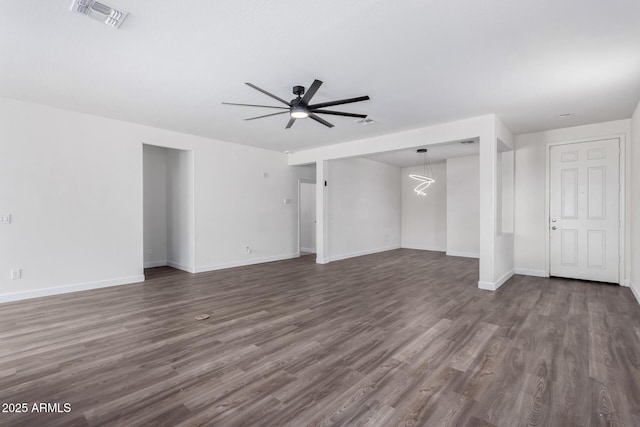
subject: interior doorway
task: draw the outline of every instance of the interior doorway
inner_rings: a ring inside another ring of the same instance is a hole
[[[194,172],[193,151],[181,150],[143,144],[143,219],[144,241],[144,268],[167,266],[194,273],[195,269],[194,242]]]
[[[299,203],[298,216],[299,222],[299,250],[301,255],[307,254],[316,253],[316,185],[314,181],[304,180],[299,180],[299,195],[298,199]]]
[[[555,276],[613,283],[619,283],[620,193],[620,149],[619,138],[595,141],[550,146],[549,182],[549,275]]]

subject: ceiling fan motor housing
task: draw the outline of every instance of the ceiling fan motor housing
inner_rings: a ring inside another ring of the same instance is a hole
[[[297,95],[299,97],[305,94],[305,88],[302,86],[293,86],[293,94]]]

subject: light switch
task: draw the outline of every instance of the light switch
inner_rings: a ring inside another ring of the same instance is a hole
[[[291,199],[287,198],[284,198],[284,204],[286,205],[291,204]]]
[[[0,215],[0,224],[10,224],[11,222],[11,216],[10,214],[6,214],[4,215]]]

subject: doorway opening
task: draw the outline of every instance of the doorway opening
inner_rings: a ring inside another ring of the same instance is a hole
[[[193,273],[195,269],[194,242],[194,164],[192,151],[175,149],[143,144],[143,196],[144,268],[150,268],[166,266]]]
[[[298,237],[298,243],[299,251],[301,256],[308,255],[316,253],[316,183],[313,181],[300,179],[298,185],[298,190],[299,194],[298,219],[299,228]]]

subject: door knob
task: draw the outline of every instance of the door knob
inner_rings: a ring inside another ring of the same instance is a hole
[[[552,230],[556,230],[558,228],[556,226],[552,226]]]

